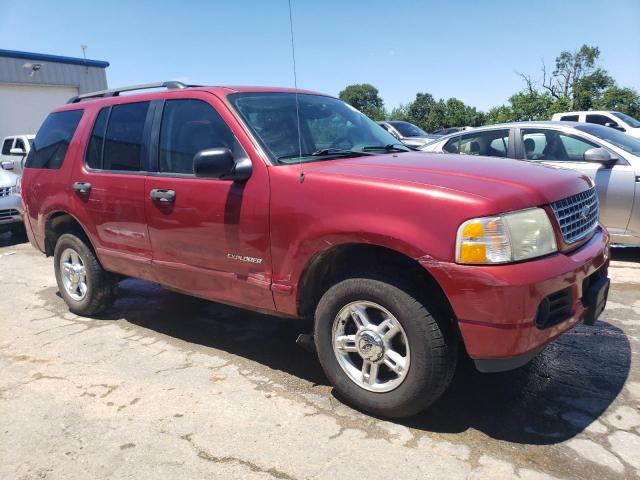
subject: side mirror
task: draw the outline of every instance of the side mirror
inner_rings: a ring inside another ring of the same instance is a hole
[[[606,127],[613,128],[617,130],[622,132],[626,132],[626,130],[622,127],[617,124],[617,123],[612,122],[608,122],[604,124]]]
[[[1,164],[2,169],[7,170],[13,170],[14,168],[14,163],[11,161],[3,161]]]
[[[617,162],[618,158],[612,156],[608,150],[604,148],[598,147],[600,148],[592,148],[584,152],[583,157],[585,162],[600,163],[604,165],[612,165]]]
[[[23,156],[25,155],[25,153],[24,149],[20,148],[11,148],[10,151],[10,155]]]
[[[196,177],[237,181],[242,181],[246,180],[251,176],[252,166],[250,159],[241,157],[237,163],[232,152],[229,148],[212,148],[200,151],[194,156],[193,167],[194,173]]]

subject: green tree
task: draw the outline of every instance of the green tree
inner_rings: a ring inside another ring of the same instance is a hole
[[[393,108],[387,116],[387,120],[397,120],[408,121],[408,109],[407,105],[401,104],[398,106]]]
[[[429,116],[435,102],[435,101],[432,95],[428,93],[417,93],[415,100],[408,105],[406,109],[406,121],[408,121],[415,124],[421,128],[429,131],[427,125]]]
[[[542,77],[542,86],[554,99],[568,101],[568,110],[585,110],[591,108],[593,104],[606,89],[614,86],[616,81],[603,69],[598,67],[597,63],[600,56],[600,51],[598,47],[594,47],[584,44],[576,51],[562,51],[555,61],[555,68],[549,77],[543,64]],[[530,89],[532,81],[523,75]]]
[[[514,121],[515,116],[513,111],[510,106],[504,105],[500,105],[502,106],[497,106],[490,109],[486,116],[486,123],[489,124],[505,123]]]
[[[622,112],[636,118],[640,118],[640,96],[635,89],[612,86],[605,90],[594,103],[593,108],[601,110],[613,110]]]
[[[553,97],[547,93],[541,93],[534,91],[523,91],[512,95],[509,99],[513,121],[547,120],[549,110],[554,101]]]
[[[374,120],[383,120],[385,116],[383,100],[379,95],[378,89],[372,85],[366,84],[353,84],[348,86],[339,93],[339,98],[357,109]]]

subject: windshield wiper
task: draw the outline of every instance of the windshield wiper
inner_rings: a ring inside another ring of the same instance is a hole
[[[295,154],[284,155],[277,157],[278,160],[282,160],[300,157],[319,156],[331,156],[335,155],[344,156],[357,156],[370,155],[372,154],[364,151],[359,151],[346,149],[330,148],[324,148],[311,153]]]
[[[339,155],[346,154],[365,155],[366,153],[362,151],[350,150],[351,149],[328,148],[323,148],[325,149],[320,149],[316,151],[311,154],[313,156],[321,156],[339,154]]]
[[[403,145],[400,147],[401,144],[386,144],[388,145],[372,146],[366,146],[362,148],[363,151],[374,150],[384,150],[388,152],[394,151],[399,152],[404,152],[409,151],[409,148]]]

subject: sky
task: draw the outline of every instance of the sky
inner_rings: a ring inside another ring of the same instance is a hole
[[[584,43],[601,48],[601,63],[620,85],[640,89],[640,0],[461,0],[439,1],[385,0],[292,0],[298,87],[337,95],[348,83],[371,83],[378,88],[387,110],[414,99],[417,92],[429,92],[436,98],[455,97],[482,110],[505,103],[510,95],[524,87],[516,71],[539,77],[543,60],[551,70],[556,56],[563,50],[576,50]],[[81,44],[87,44],[87,58],[109,61],[107,79],[110,87],[177,79],[197,84],[293,86],[293,77],[288,0],[148,1],[0,0],[0,48],[69,56],[82,56]]]

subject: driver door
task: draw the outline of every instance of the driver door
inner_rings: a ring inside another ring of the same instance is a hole
[[[174,94],[158,108],[152,134],[151,168],[145,183],[145,207],[152,250],[152,266],[155,276],[160,283],[187,293],[210,299],[273,310],[274,304],[271,292],[271,263],[269,245],[269,183],[266,168],[258,168],[254,165],[251,177],[246,182],[201,178],[193,175],[193,157],[197,152],[212,148],[230,148],[237,159],[246,154],[236,135],[219,112],[225,112],[226,107],[215,97],[207,93],[187,92],[183,98]]]
[[[556,130],[550,129],[533,128],[520,130],[522,143],[534,143],[535,147],[533,151],[528,154],[526,159],[555,167],[572,169],[589,176],[594,180],[598,193],[600,208],[600,221],[614,234],[623,235],[627,229],[633,204],[635,189],[635,173],[633,169],[625,160],[621,159],[615,164],[610,166],[597,163],[584,161],[584,152],[592,148],[597,148],[602,146],[592,141]],[[525,151],[524,146],[521,151]]]

